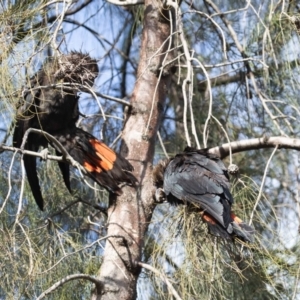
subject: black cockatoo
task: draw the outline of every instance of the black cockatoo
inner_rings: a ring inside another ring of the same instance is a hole
[[[229,239],[235,236],[245,241],[253,242],[254,228],[246,224],[231,211],[231,206],[233,203],[233,198],[230,192],[230,185],[227,170],[222,161],[216,156],[207,152],[206,150],[197,150],[188,146],[183,153],[178,154],[173,158],[160,162],[153,171],[154,182],[157,187],[157,197],[165,197],[167,201],[173,204],[180,204],[193,205],[197,207],[201,210],[202,219],[207,223],[210,233],[214,235]]]
[[[101,175],[92,177],[100,184],[110,190],[115,192],[120,191],[114,186],[122,181],[134,184],[133,175],[125,173],[132,170],[132,167],[127,160],[115,154],[113,150],[105,151],[108,147],[99,141],[100,145],[98,148],[103,149],[103,157],[99,157],[97,163],[95,159],[99,151],[94,146],[96,139],[85,132],[76,128],[76,122],[79,118],[78,101],[77,92],[85,86],[91,87],[98,74],[98,69],[97,62],[88,55],[80,52],[71,52],[70,54],[62,55],[58,58],[50,58],[44,65],[40,71],[31,78],[21,100],[16,119],[16,125],[13,137],[13,142],[15,147],[21,147],[23,137],[27,129],[32,128],[40,129],[56,137],[61,141],[64,141],[62,135],[65,134],[72,137],[69,141],[67,137],[65,139],[68,143],[62,143],[68,151],[76,154],[78,160],[84,167],[85,161],[84,155],[86,155],[87,165],[92,158],[92,165],[101,169],[102,171]],[[35,199],[40,209],[43,210],[43,198],[41,192],[36,169],[36,159],[34,156],[24,155],[24,163],[29,183]],[[47,147],[48,143],[47,138],[41,135],[34,134],[30,134],[25,145],[25,150],[38,151],[40,146]],[[59,164],[66,186],[70,191],[69,169],[69,165],[61,162]],[[96,165],[106,159],[105,155],[109,155],[112,164],[106,169]],[[99,179],[99,177],[107,177],[105,171],[109,171],[111,182]],[[116,183],[112,184],[116,175]],[[84,142],[93,144],[83,145]],[[110,153],[114,153],[115,159],[112,159],[113,155]],[[82,150],[75,152],[77,148]],[[131,181],[127,178],[131,177]],[[58,150],[55,151],[60,154]]]

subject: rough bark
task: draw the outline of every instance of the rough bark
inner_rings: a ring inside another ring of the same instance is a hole
[[[128,112],[128,117],[123,132],[123,140],[122,153],[131,162],[135,169],[134,173],[139,181],[139,186],[135,188],[123,187],[123,195],[113,200],[112,196],[108,214],[108,237],[104,253],[103,261],[98,278],[102,283],[103,287],[100,295],[96,290],[92,296],[92,300],[123,299],[136,299],[136,282],[141,268],[135,263],[141,260],[141,256],[144,238],[152,213],[154,205],[153,195],[154,189],[152,181],[152,162],[154,154],[156,134],[161,116],[170,75],[159,76],[159,70],[168,51],[170,27],[167,17],[162,15],[164,11],[161,6],[161,1],[145,0],[144,26],[137,78],[131,101],[131,107]]]

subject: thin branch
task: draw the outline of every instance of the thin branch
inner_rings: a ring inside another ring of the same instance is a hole
[[[65,14],[66,15],[70,15],[74,14],[78,12],[89,4],[92,3],[93,0],[85,0],[85,1],[81,3],[81,4],[76,7],[76,5],[73,9],[69,9]],[[76,2],[78,3],[77,0]]]
[[[18,153],[18,152],[25,155],[35,156],[35,157],[43,159],[56,161],[61,162],[65,160],[63,157],[64,156],[58,156],[47,154],[46,156],[43,154],[44,153],[27,150],[23,150],[19,148],[4,145],[0,145],[0,153],[6,151],[14,152]]]
[[[272,120],[274,124],[282,135],[286,135],[283,130],[281,130],[280,126],[273,114],[267,105],[266,100],[267,100],[263,95],[263,94],[258,87],[256,83],[256,80],[253,73],[251,71],[249,74],[251,81],[252,84],[255,91],[262,103],[263,107],[269,116],[271,120]]]
[[[299,179],[300,171],[299,156],[299,152],[297,155],[297,167],[296,171],[297,185],[296,193],[295,197],[297,208],[298,220],[300,220],[300,186]],[[298,233],[299,231],[300,226],[298,224],[299,228],[298,226]]]
[[[300,151],[300,139],[296,139],[287,137],[279,136],[272,137],[264,137],[238,141],[233,142],[224,144],[220,146],[209,149],[209,153],[212,153],[218,156],[222,159],[229,155],[229,148],[231,147],[232,153],[236,153],[245,151],[262,149],[267,148],[271,148],[278,147],[278,149],[283,148],[288,149],[292,149]]]
[[[178,35],[181,41],[181,45],[183,49],[185,58],[187,63],[186,68],[187,66],[187,73],[182,85],[182,90],[184,102],[183,117],[184,128],[186,139],[188,146],[192,145],[191,144],[187,123],[187,108],[189,107],[191,118],[192,133],[195,139],[196,144],[199,149],[200,145],[196,131],[192,104],[193,96],[193,66],[192,68],[193,53],[191,56],[187,40],[185,36],[183,28],[182,15],[183,15],[179,6],[177,2],[170,0],[166,0],[165,5],[173,7],[176,13],[176,21],[178,29]],[[210,77],[207,76],[208,82]]]
[[[102,282],[93,277],[89,275],[83,274],[74,274],[66,277],[57,282],[44,292],[38,297],[37,296],[36,300],[40,300],[60,287],[66,283],[70,281],[80,279],[84,279],[89,281],[95,284],[97,290],[100,295],[102,288]]]
[[[225,85],[232,83],[236,83],[238,82],[245,81],[245,80],[247,73],[248,72],[245,72],[241,71],[233,75],[230,75],[227,73],[236,72],[236,70],[230,70],[230,71],[212,78],[209,78],[211,86],[214,87]],[[201,93],[202,92],[206,91],[208,84],[208,80],[206,79],[198,82],[198,89]]]
[[[193,79],[192,78],[192,70],[191,57],[187,41],[184,34],[182,19],[182,13],[178,4],[172,1],[168,1],[167,5],[171,5],[176,9],[177,17],[178,34],[180,38],[184,53],[186,59],[187,67],[186,76],[184,80],[183,79],[182,90],[184,102],[183,115],[183,120],[185,135],[188,147],[189,145],[190,147],[191,143],[191,142],[188,129],[187,120],[187,115],[188,103],[189,105],[192,98],[192,95],[187,95],[190,97],[187,97],[186,88],[187,85],[189,87]],[[199,145],[198,139],[196,139],[197,145]]]
[[[78,198],[73,201],[69,203],[64,207],[63,208],[47,217],[47,219],[49,218],[51,219],[58,215],[59,215],[64,212],[64,211],[68,209],[74,205],[80,202],[80,198]]]
[[[78,170],[80,176],[85,184],[94,190],[101,190],[91,186],[89,182],[85,180],[83,174],[87,174],[87,170],[69,154],[60,142],[54,137],[48,133],[42,130],[31,128],[29,128],[25,133],[23,137],[23,141],[20,149],[12,147],[2,146],[0,144],[0,149],[1,151],[1,147],[9,148],[6,150],[15,151],[21,151],[19,152],[24,153],[26,152],[34,156],[40,157],[43,159],[45,159],[44,155],[40,153],[29,151],[24,150],[24,146],[29,134],[32,132],[32,133],[36,133],[44,136],[49,142],[53,143],[62,155],[64,157],[47,156],[46,158],[50,157],[54,160],[59,161],[65,161],[67,162]],[[22,158],[21,162],[22,168],[22,173],[23,175],[24,167],[24,163]],[[21,202],[20,203],[19,201],[19,205],[18,212],[19,212],[21,208]],[[20,196],[20,202],[21,200],[21,196],[22,194]]]
[[[2,205],[0,209],[0,214],[1,214],[10,196],[12,190],[11,175],[14,162],[15,158],[17,152],[15,150],[11,150],[15,152],[12,157],[8,173],[8,189],[6,197],[4,200]],[[22,190],[21,193],[20,191],[21,195],[22,195]],[[0,146],[1,148],[1,144]],[[22,174],[23,176],[23,173]]]
[[[63,21],[72,24],[74,24],[79,27],[81,27],[85,29],[89,32],[101,43],[101,41],[103,41],[112,47],[106,52],[110,52],[112,48],[113,49],[116,50],[123,58],[129,62],[134,69],[135,67],[135,63],[131,60],[129,56],[117,47],[116,43],[113,43],[108,40],[108,39],[101,35],[96,31],[86,25],[86,24],[73,19],[69,19],[67,18]]]
[[[248,58],[238,59],[240,60],[228,61],[217,64],[210,65],[206,65],[205,63],[204,67],[207,68],[220,68],[228,65],[232,65],[247,61],[250,61],[257,62],[263,65],[264,69],[268,69],[269,67],[268,65],[264,63],[261,59],[250,57],[246,57]],[[195,68],[197,68],[196,65]]]
[[[168,56],[171,51],[172,44],[173,40],[173,34],[174,36],[173,28],[172,13],[169,9],[170,29],[171,35],[166,39],[155,53],[149,59],[149,66],[150,66],[152,59],[157,56],[164,55],[161,65],[163,66],[166,64]],[[156,105],[155,98],[157,96],[157,92],[160,85],[161,79],[164,73],[164,71],[163,67],[159,69],[158,79],[154,90],[151,108],[148,119],[144,134],[145,136],[148,132],[152,117],[154,109],[155,103]],[[167,51],[163,51],[163,48],[168,41]],[[162,52],[159,51],[162,50]]]
[[[25,226],[20,223],[19,221],[18,224],[21,229],[22,230],[28,244],[29,252],[29,269],[27,274],[30,276],[31,274],[32,276],[33,267],[34,263],[33,262],[33,248],[31,244],[30,239],[23,226]]]
[[[223,49],[224,57],[227,61],[226,42],[225,36],[222,29],[218,24],[217,22],[213,20],[212,16],[210,16],[207,14],[206,13],[195,10],[186,12],[187,13],[194,13],[199,14],[204,16],[212,22],[215,27],[219,29],[221,36],[222,43]]]
[[[66,13],[72,4],[72,2],[71,1],[65,2],[67,1],[63,1],[63,3],[64,9],[63,9],[61,14],[58,16],[57,21],[58,19],[57,25],[54,31],[49,40],[46,44],[51,44],[52,47],[54,51],[58,52],[59,44],[58,46],[56,42],[58,33],[61,28],[64,18],[66,14]]]
[[[287,137],[279,136],[274,136],[272,137],[266,137],[256,138],[238,141],[234,141],[215,147],[209,149],[209,153],[212,153],[218,156],[222,159],[226,157],[230,154],[230,146],[231,148],[232,154],[241,152],[245,151],[262,149],[269,148],[275,148],[278,144],[278,148],[291,149],[300,151],[300,139],[296,139]],[[0,152],[6,151],[19,152],[28,155],[35,156],[41,158],[45,158],[43,154],[34,151],[22,150],[18,148],[2,145],[0,145]],[[70,155],[67,159],[61,156],[47,155],[46,159],[60,162],[66,160],[73,166],[77,167],[78,164]],[[35,129],[31,130],[38,133],[44,134],[45,132]],[[68,160],[71,158],[71,161]],[[71,162],[74,161],[74,164]],[[85,172],[85,169],[82,170]]]
[[[255,203],[252,210],[249,222],[249,225],[251,225],[253,220],[254,214],[255,212],[261,197],[263,192],[263,188],[265,183],[266,178],[268,169],[272,159],[276,152],[278,148],[278,144],[273,151],[266,165],[264,173],[258,195]]]
[[[58,265],[65,259],[68,257],[78,253],[87,249],[90,248],[96,244],[100,245],[99,242],[108,239],[110,237],[114,237],[112,236],[105,236],[103,237],[98,239],[90,244],[72,252],[68,253],[64,256],[59,259],[56,263],[49,268],[44,271],[36,274],[38,275],[42,275],[48,273],[52,270]]]
[[[62,153],[63,156],[66,161],[70,164],[75,167],[81,172],[85,174],[87,173],[86,169],[80,165],[77,161],[73,159],[71,155],[70,155],[59,141],[54,137],[48,133],[42,130],[31,128],[29,128],[25,133],[24,135],[22,145],[27,139],[28,135],[32,132],[32,133],[36,133],[42,135],[49,141],[54,144],[58,149],[60,153]]]
[[[137,262],[137,264],[145,269],[146,269],[154,273],[154,274],[158,276],[164,281],[168,288],[169,292],[173,295],[176,300],[182,300],[182,299],[174,288],[173,286],[168,279],[166,275],[161,272],[157,269],[153,267],[148,264],[140,262]]]
[[[130,6],[135,5],[144,4],[144,0],[105,0],[108,2],[115,5],[122,6]]]
[[[88,172],[84,167],[69,154],[61,143],[53,136],[46,132],[42,130],[31,128],[29,128],[25,133],[23,139],[22,146],[21,144],[21,149],[23,148],[25,143],[23,143],[27,140],[29,133],[33,132],[42,135],[50,142],[54,144],[59,151],[63,156],[64,160],[74,167],[78,170],[80,176],[86,185],[90,187],[92,189],[97,191],[101,190],[94,187],[86,180],[84,178],[83,174],[87,174]],[[23,159],[22,162],[23,164]]]
[[[222,159],[226,157],[230,154],[230,146],[231,148],[232,154],[241,152],[245,151],[262,149],[269,148],[275,148],[278,144],[278,148],[291,149],[300,151],[300,139],[296,139],[287,137],[279,136],[274,136],[272,137],[266,137],[256,138],[238,141],[234,141],[215,147],[209,149],[209,153],[212,153],[218,156]],[[35,156],[40,158],[44,158],[43,154],[37,152],[25,150],[22,150],[18,148],[2,145],[0,145],[0,152],[6,151],[19,152],[28,155]],[[67,159],[61,156],[47,155],[46,159],[52,160],[60,162]],[[34,129],[35,132],[44,134],[44,132],[40,130]],[[78,163],[75,160],[73,165],[71,160],[70,164],[76,167]],[[73,157],[69,156],[69,158]]]
[[[229,152],[230,166],[233,162],[232,161],[232,155],[231,144],[230,139],[227,132],[221,123],[217,118],[212,115],[212,117],[215,121],[220,127],[221,129],[224,133],[224,135],[225,135],[228,142],[229,148],[228,146]]]
[[[115,146],[122,136],[122,130],[110,145],[109,147],[112,148]]]
[[[108,95],[107,95],[97,92],[94,93],[99,97],[114,101],[115,102],[122,104],[126,106],[129,106],[130,108],[131,105],[128,101],[124,100]]]
[[[11,42],[12,45],[20,43],[28,34],[32,33],[33,30],[40,30],[40,28],[43,28],[44,24],[44,20],[35,24],[30,28],[28,29],[24,29],[24,27],[21,27],[18,31],[14,32],[14,37]],[[81,10],[81,9],[85,7],[93,1],[91,0],[87,0],[77,7],[73,8],[75,9],[70,9],[64,13],[64,16],[69,16],[74,14]],[[51,23],[57,20],[58,16],[57,15],[53,15],[47,19],[48,23]],[[50,4],[52,4],[51,1]]]
[[[20,193],[19,198],[18,204],[18,208],[16,213],[14,225],[14,230],[16,224],[19,223],[19,216],[21,212],[22,206],[23,197],[25,186],[25,170],[24,161],[22,158],[21,163],[21,177],[22,177]]]
[[[225,66],[228,64],[233,64],[241,62],[250,61],[257,61],[263,65],[263,68],[252,70],[252,73],[257,77],[261,77],[266,69],[272,70],[276,68],[280,69],[284,67],[287,62],[280,64],[276,65],[272,62],[267,66],[262,60],[249,57],[238,60],[230,62],[226,62],[214,65],[204,65],[205,68],[212,68]],[[221,74],[215,77],[211,78],[210,79],[212,87],[219,86],[239,82],[245,79],[248,74],[248,71],[241,71],[231,76],[227,73]],[[298,67],[300,63],[299,58],[294,60],[289,60],[288,62],[290,69],[294,69]],[[198,87],[199,91],[205,91],[207,85],[206,80],[202,80],[198,82]],[[199,68],[201,67],[194,66],[194,68]],[[188,67],[184,65],[180,65],[183,67]],[[267,98],[264,102],[268,102]],[[268,75],[270,76],[273,74],[271,73]]]
[[[78,198],[76,199],[61,209],[59,211],[55,212],[48,217],[48,218],[52,218],[51,219],[56,216],[59,215],[74,205],[78,203],[78,202],[83,203],[96,209],[100,211],[107,216],[107,210],[101,206],[92,202],[85,200],[81,198]]]
[[[157,135],[162,149],[167,159],[168,158],[169,160],[169,156],[164,145],[162,138],[159,131],[157,131]]]
[[[258,87],[256,81],[256,79],[253,72],[252,73],[252,69],[250,66],[249,61],[245,61],[244,64],[247,71],[247,75],[249,76],[254,89],[261,102],[263,107],[271,119],[272,121],[279,131],[281,135],[286,135],[282,129],[281,129],[279,124],[271,111],[266,103],[266,99],[267,100],[263,94]],[[243,58],[248,58],[248,57],[245,52],[245,50],[241,43],[240,43],[237,35],[235,31],[230,23],[225,17],[219,9],[217,5],[210,0],[205,0],[206,3],[210,6],[216,11],[227,28],[231,37],[240,53]]]
[[[30,92],[31,91],[42,89],[55,88],[64,88],[66,92],[68,87],[70,88],[70,91],[73,91],[72,88],[77,87],[80,91],[84,92],[103,98],[128,106],[130,106],[130,104],[128,101],[124,100],[108,95],[107,95],[97,92],[89,87],[83,85],[78,83],[60,83],[56,84],[51,84],[44,86],[39,86],[35,88],[30,88]],[[19,90],[10,95],[6,95],[6,97],[15,96],[21,91]]]
[[[213,258],[211,272],[210,284],[209,293],[209,300],[212,299],[213,284],[215,280],[216,265],[217,257],[217,237],[214,237],[213,255]]]
[[[201,68],[207,79],[207,88],[209,95],[209,104],[208,115],[206,119],[203,131],[203,142],[205,148],[207,146],[208,134],[208,128],[209,122],[212,117],[212,109],[213,101],[211,84],[209,76],[205,68],[202,64],[198,59],[193,58],[193,60],[197,62]]]
[[[85,87],[88,89],[89,93],[91,93],[94,98],[96,101],[101,112],[104,122],[106,121],[106,117],[102,106],[96,94],[92,89],[91,87]],[[102,139],[102,134],[101,137]]]
[[[241,45],[238,39],[237,35],[229,21],[228,21],[219,9],[216,4],[209,0],[205,0],[205,2],[215,10],[227,28],[235,44],[242,55],[243,58],[247,57],[245,55],[243,46]],[[247,67],[248,62],[245,62],[246,67],[248,70],[248,65]]]

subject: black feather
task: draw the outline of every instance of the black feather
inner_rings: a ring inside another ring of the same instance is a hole
[[[159,189],[163,184],[163,189],[170,203],[192,204],[196,206],[208,216],[207,221],[210,220],[209,227],[211,233],[226,238],[235,235],[246,241],[252,241],[252,237],[254,229],[242,222],[237,224],[233,218],[231,207],[233,203],[233,198],[230,192],[230,187],[229,178],[226,167],[218,157],[212,154],[208,153],[207,149],[202,150],[198,150],[188,147],[183,152],[156,167],[154,171],[154,181]]]

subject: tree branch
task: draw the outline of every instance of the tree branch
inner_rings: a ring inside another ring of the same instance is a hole
[[[62,156],[51,155],[47,154],[46,157],[43,153],[39,152],[36,152],[27,150],[23,150],[19,148],[4,145],[0,145],[0,153],[5,152],[3,151],[18,152],[25,155],[27,155],[34,156],[38,158],[50,160],[61,162],[65,160]]]
[[[229,155],[229,149],[231,148],[232,153],[236,153],[245,151],[262,149],[267,148],[273,148],[278,146],[278,149],[283,148],[296,150],[300,151],[300,139],[297,139],[280,136],[276,136],[274,137],[264,137],[238,141],[224,144],[221,146],[210,148],[208,152],[214,154],[218,156],[222,159]]]
[[[247,72],[247,76],[250,78],[253,88],[261,102],[264,109],[270,118],[273,123],[280,133],[281,135],[285,135],[286,136],[285,132],[281,129],[280,125],[267,104],[267,102],[271,99],[267,99],[266,95],[263,94],[257,84],[257,81],[255,77],[252,69],[250,65],[249,61],[245,60],[244,63]],[[245,52],[245,50],[241,43],[239,41],[237,34],[233,28],[231,24],[225,17],[216,5],[210,0],[205,0],[205,1],[208,5],[212,7],[219,16],[227,28],[231,37],[240,53],[243,58],[248,58],[248,57]]]
[[[156,275],[160,277],[166,284],[171,295],[172,294],[176,300],[182,300],[182,299],[174,288],[173,286],[168,279],[167,276],[155,268],[146,263],[138,262],[137,264],[145,269],[149,270],[155,274]]]
[[[287,62],[277,64],[277,66],[273,63],[267,65],[261,60],[253,58],[248,57],[240,60],[213,65],[203,65],[207,68],[212,68],[223,67],[224,65],[231,64],[231,65],[240,63],[246,61],[256,61],[264,66],[259,69],[252,70],[252,73],[257,77],[262,77],[264,73],[266,68],[268,68],[269,76],[273,76],[273,69],[275,73],[277,69],[282,69]],[[229,84],[231,83],[244,82],[248,72],[244,71],[239,71],[238,73],[235,69],[236,74],[232,75],[227,74],[229,73],[219,75],[210,79],[211,85],[213,87]],[[200,92],[204,92],[207,87],[207,79],[198,81],[197,87]],[[300,63],[300,59],[296,59],[288,62],[291,70],[298,67]],[[195,65],[194,68],[198,68]]]
[[[52,214],[47,218],[51,218],[51,219],[56,216],[59,215],[74,205],[78,203],[82,203],[89,206],[94,208],[94,209],[98,210],[106,216],[107,216],[107,209],[99,205],[81,198],[82,197],[77,197],[76,199],[58,211]]]
[[[83,167],[75,160],[70,155],[58,140],[54,137],[48,133],[42,130],[31,128],[29,128],[25,133],[23,139],[23,141],[21,147],[21,151],[25,151],[23,148],[27,139],[29,134],[32,132],[32,133],[36,133],[44,136],[46,139],[54,144],[62,154],[65,161],[66,161],[70,164],[75,167],[81,172],[84,174],[87,172],[85,168]]]
[[[152,181],[152,164],[155,151],[156,136],[162,115],[170,80],[171,72],[162,65],[168,60],[173,58],[172,46],[173,36],[170,31],[170,14],[174,9],[163,9],[161,1],[151,0],[145,0],[144,19],[144,26],[141,40],[140,55],[135,85],[130,102],[131,106],[128,112],[122,135],[123,141],[121,148],[121,154],[128,159],[134,168],[134,174],[139,181],[139,185],[135,188],[125,186],[122,190],[123,194],[118,197],[111,195],[110,200],[110,205],[108,209],[108,221],[107,232],[109,236],[113,235],[117,238],[110,238],[105,247],[102,263],[98,278],[104,285],[104,289],[101,295],[94,292],[92,300],[135,299],[137,279],[141,268],[135,262],[140,261],[145,233],[150,222],[154,206],[153,192],[154,188]]]
[[[213,78],[210,78],[211,87],[214,87],[228,84],[233,83],[240,82],[244,82],[247,75],[247,72],[245,72],[241,71],[233,75],[223,74]],[[205,92],[207,88],[208,80],[206,79],[199,82],[198,83],[198,90],[201,92]]]
[[[21,42],[28,34],[31,34],[34,29],[39,29],[43,27],[44,25],[44,20],[35,24],[30,28],[28,29],[23,27],[16,31],[13,35],[14,37],[11,44],[17,44]],[[65,16],[73,15],[85,7],[93,1],[91,0],[85,0],[82,4],[72,9],[71,8],[66,11],[64,15]],[[55,21],[58,17],[58,15],[54,14],[56,15],[53,15],[47,19],[48,23],[51,23]]]
[[[48,273],[51,271],[56,267],[65,259],[73,255],[83,251],[92,247],[97,244],[101,246],[100,242],[105,240],[111,237],[112,236],[105,236],[101,238],[100,238],[89,244],[81,248],[69,253],[67,253],[57,261],[49,268],[36,274],[40,276]],[[46,219],[45,222],[54,222],[49,218]]]
[[[287,137],[279,136],[267,137],[265,136],[263,137],[231,142],[232,143],[226,143],[221,146],[217,146],[209,149],[208,153],[212,153],[218,156],[222,159],[229,155],[229,149],[231,148],[233,154],[245,151],[262,149],[269,148],[273,148],[278,146],[279,150],[281,148],[296,150],[300,151],[300,139],[291,138]],[[44,155],[41,153],[17,148],[4,145],[0,145],[0,153],[4,151],[19,152],[26,155],[36,156],[42,159],[45,159]],[[61,156],[47,155],[46,158],[47,159],[60,162],[67,160],[72,166],[77,167],[77,162],[68,154],[68,158]],[[45,132],[35,129],[29,129],[34,132],[44,134]],[[47,135],[52,137],[51,135],[47,134]]]
[[[99,97],[104,98],[121,104],[126,106],[130,106],[130,104],[128,101],[111,96],[100,93],[91,88],[78,83],[59,83],[57,84],[51,84],[44,86],[39,86],[35,88],[30,88],[30,91],[52,88],[64,88],[64,91],[73,91],[74,87],[83,92],[98,96]],[[12,93],[11,96],[15,96],[19,94],[20,90],[15,91],[17,92]],[[10,95],[6,96],[6,97],[10,96]],[[24,92],[24,90],[21,91]]]
[[[61,286],[68,282],[72,280],[83,279],[87,280],[95,284],[96,288],[99,293],[101,293],[102,285],[101,281],[100,281],[93,277],[89,275],[83,274],[74,274],[66,277],[57,282],[44,292],[38,297],[37,296],[36,300],[40,300],[42,299],[49,294],[54,291]]]
[[[107,2],[108,2],[115,5],[122,6],[130,6],[135,5],[144,4],[144,0],[107,0]]]
[[[108,39],[101,35],[96,31],[84,24],[76,20],[67,18],[63,20],[65,22],[76,25],[85,29],[93,35],[99,42],[103,41],[109,45],[110,47],[111,45],[111,49],[106,52],[109,52],[113,49],[117,51],[124,59],[125,60],[130,63],[133,69],[135,69],[135,64],[132,60],[128,55],[128,54],[124,52],[117,47],[116,42],[112,42],[108,40]]]

